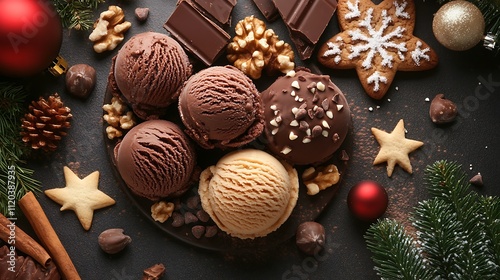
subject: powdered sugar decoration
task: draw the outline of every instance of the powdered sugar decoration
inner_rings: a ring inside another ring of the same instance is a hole
[[[328,50],[325,51],[323,55],[325,57],[330,56],[334,56],[334,61],[336,64],[340,63],[341,59],[341,51],[340,47],[343,45],[343,41],[342,37],[338,36],[335,41],[339,43],[327,42]]]
[[[410,15],[406,12],[404,11],[407,5],[407,2],[405,1],[400,4],[396,1],[393,2],[393,3],[396,9],[395,14],[397,17],[406,19],[410,19]]]
[[[403,52],[408,51],[404,42],[397,43],[393,40],[397,38],[402,38],[406,29],[400,26],[397,27],[387,34],[384,34],[392,20],[392,18],[387,15],[387,10],[382,10],[382,24],[377,31],[372,25],[373,13],[373,7],[367,10],[365,18],[359,22],[358,26],[365,28],[367,32],[362,32],[359,28],[348,33],[351,37],[353,41],[358,41],[365,42],[365,44],[361,43],[352,46],[351,52],[347,58],[351,59],[361,56],[361,53],[368,52],[362,64],[364,69],[370,69],[375,55],[378,54],[382,57],[381,65],[392,68],[393,64],[394,58],[386,49],[395,49],[401,61],[404,61],[404,57]]]
[[[414,62],[417,66],[420,66],[420,60],[423,59],[429,61],[430,59],[429,55],[425,54],[430,51],[430,48],[429,47],[422,49],[421,50],[422,45],[423,45],[421,41],[417,41],[415,49],[411,52],[411,56]]]
[[[380,89],[380,82],[387,84],[387,77],[383,76],[380,72],[376,71],[371,75],[367,78],[368,85],[369,84],[374,84],[373,90],[376,92]]]
[[[344,17],[346,19],[351,19],[359,17],[361,14],[360,10],[359,9],[359,0],[356,0],[354,4],[349,1],[348,0],[347,4],[349,12],[350,13],[346,13]]]

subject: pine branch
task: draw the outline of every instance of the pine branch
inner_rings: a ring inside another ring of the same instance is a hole
[[[457,258],[461,252],[460,247],[462,240],[461,225],[450,206],[437,199],[434,199],[423,202],[421,202],[417,208],[414,219],[414,225],[417,229],[417,233],[422,249],[426,253],[426,257],[429,262],[429,266],[435,268],[437,274],[443,279],[447,279],[454,269]]]
[[[368,248],[373,252],[372,258],[376,264],[375,270],[382,279],[409,279],[407,280],[419,279],[423,280],[430,279],[435,279],[435,276],[427,269],[421,253],[415,245],[414,241],[411,236],[407,235],[402,225],[393,220],[386,219],[380,220],[369,228],[365,236]]]
[[[466,179],[466,174],[458,164],[445,161],[439,161],[427,167],[425,174],[427,187],[433,198],[419,203],[412,218],[413,224],[417,230],[418,247],[415,242],[411,243],[412,248],[406,248],[402,250],[408,259],[412,254],[408,253],[417,250],[432,278],[443,279],[500,279],[500,197],[484,197],[470,191],[470,185]],[[396,276],[401,272],[401,265],[392,259],[403,259],[403,256],[398,256],[396,251],[409,245],[408,237],[402,232],[394,232],[398,224],[394,221],[390,221],[391,229],[384,225],[382,220],[370,228],[366,237],[368,248],[372,251],[379,275]],[[421,269],[421,264],[410,264],[405,270]],[[378,247],[377,243],[384,244]]]
[[[28,94],[24,87],[14,82],[0,82],[0,185],[3,186],[0,190],[0,212],[6,215],[9,209],[8,201],[13,199],[17,202],[27,191],[40,192],[40,182],[32,178],[33,170],[23,167],[24,163],[22,159],[29,151],[20,139],[21,117],[24,110],[24,102],[27,98]],[[14,197],[12,197],[12,189],[8,189],[10,185],[15,185]]]
[[[94,20],[93,17],[93,13],[99,4],[105,2],[105,0],[52,0],[62,20],[63,27],[71,29],[80,30],[87,30],[93,27]]]
[[[489,197],[482,197],[480,198],[483,209],[485,226],[485,230],[486,238],[491,241],[488,247],[490,251],[496,265],[496,275],[500,275],[500,198],[488,196]]]

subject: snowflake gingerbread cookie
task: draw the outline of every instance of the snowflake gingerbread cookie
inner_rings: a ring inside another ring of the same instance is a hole
[[[367,94],[375,99],[381,99],[387,91],[397,71],[417,71],[430,69],[436,66],[438,62],[437,54],[423,41],[413,35],[413,31],[415,23],[415,8],[413,0],[384,0],[378,5],[369,0],[339,0],[337,12],[342,32],[334,36],[321,46],[318,53],[318,61],[326,67],[338,69],[356,69],[358,76]]]

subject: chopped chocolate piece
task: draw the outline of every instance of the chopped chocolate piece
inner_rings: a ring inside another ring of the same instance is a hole
[[[205,233],[205,237],[209,238],[215,236],[217,234],[218,230],[217,226],[213,225],[209,226],[206,226]]]
[[[178,2],[186,1],[188,2],[205,16],[218,23],[222,25],[226,25],[229,24],[231,17],[231,13],[233,9],[237,2],[237,0],[182,0]]]
[[[191,230],[194,237],[198,239],[202,237],[205,232],[206,231],[205,226],[199,225],[195,225],[197,226],[193,226]]]
[[[295,45],[301,60],[306,60],[310,57],[316,44],[330,21],[337,7],[337,0],[273,0],[274,3],[286,25],[289,31],[291,39]]]
[[[142,22],[146,21],[149,15],[149,8],[141,8],[139,7],[135,9],[135,17],[136,17],[138,21]]]
[[[194,223],[198,222],[198,219],[193,213],[189,212],[185,212],[187,213],[184,213],[184,220],[186,224]]]
[[[202,210],[198,210],[200,211],[197,211],[196,216],[200,221],[205,223],[209,221],[210,220],[210,216],[209,215],[206,211]]]
[[[347,161],[349,160],[349,156],[347,152],[344,150],[342,150],[341,153],[341,160],[343,161]]]
[[[204,16],[199,11],[186,1],[180,2],[164,25],[164,28],[191,53],[208,66],[210,65],[222,54],[231,38],[229,34],[208,18]]]
[[[160,263],[161,264],[156,264],[151,267],[148,268],[143,271],[143,277],[140,279],[143,280],[159,280],[164,275],[165,271],[165,267],[164,265]]]
[[[181,213],[175,212],[172,215],[172,226],[175,227],[180,227],[184,225],[185,223],[184,217]]]
[[[271,22],[277,19],[279,15],[278,11],[272,0],[253,0],[254,3],[260,11],[269,22]]]
[[[197,209],[200,204],[200,199],[199,195],[193,195],[195,196],[190,196],[186,201],[186,206],[191,209]]]
[[[45,268],[37,262],[30,256],[21,256],[16,254],[14,257],[9,256],[10,251],[9,247],[5,246],[0,246],[0,279],[4,280],[17,279],[38,279],[42,280],[47,279],[53,280],[53,279],[57,280],[61,279],[58,269],[56,267],[54,262],[49,262],[46,268]],[[15,264],[15,272],[13,272],[8,269],[13,267],[12,264]]]
[[[481,174],[479,173],[477,174],[470,179],[469,182],[473,185],[480,187],[484,186],[483,185],[483,179]]]

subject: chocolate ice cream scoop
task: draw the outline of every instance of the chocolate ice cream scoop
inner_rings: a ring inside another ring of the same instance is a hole
[[[170,37],[164,34],[152,32],[146,32],[135,35],[126,42],[117,54],[113,69],[117,87],[131,106],[135,114],[140,118],[145,120],[150,119],[156,119],[164,113],[165,109],[177,99],[179,90],[182,85],[192,73],[192,68],[187,55],[179,43]]]
[[[285,76],[279,78],[266,90],[261,93],[264,105],[265,125],[265,132],[268,143],[268,147],[275,155],[284,159],[292,164],[303,165],[320,163],[329,159],[342,144],[347,135],[351,121],[350,108],[344,95],[336,85],[330,79],[328,75],[319,75],[302,70],[295,72],[290,72]]]
[[[264,126],[263,110],[261,98],[254,84],[244,73],[232,66],[214,66],[203,70],[190,77],[184,85],[179,97],[179,111],[187,133],[204,149],[238,147],[250,142],[262,133]]]
[[[167,197],[180,195],[188,188],[196,162],[196,156],[193,145],[191,141],[177,125],[171,122],[163,120],[150,120],[142,123],[134,127],[126,134],[122,141],[116,149],[116,162],[117,168],[122,178],[133,193],[154,201]]]

